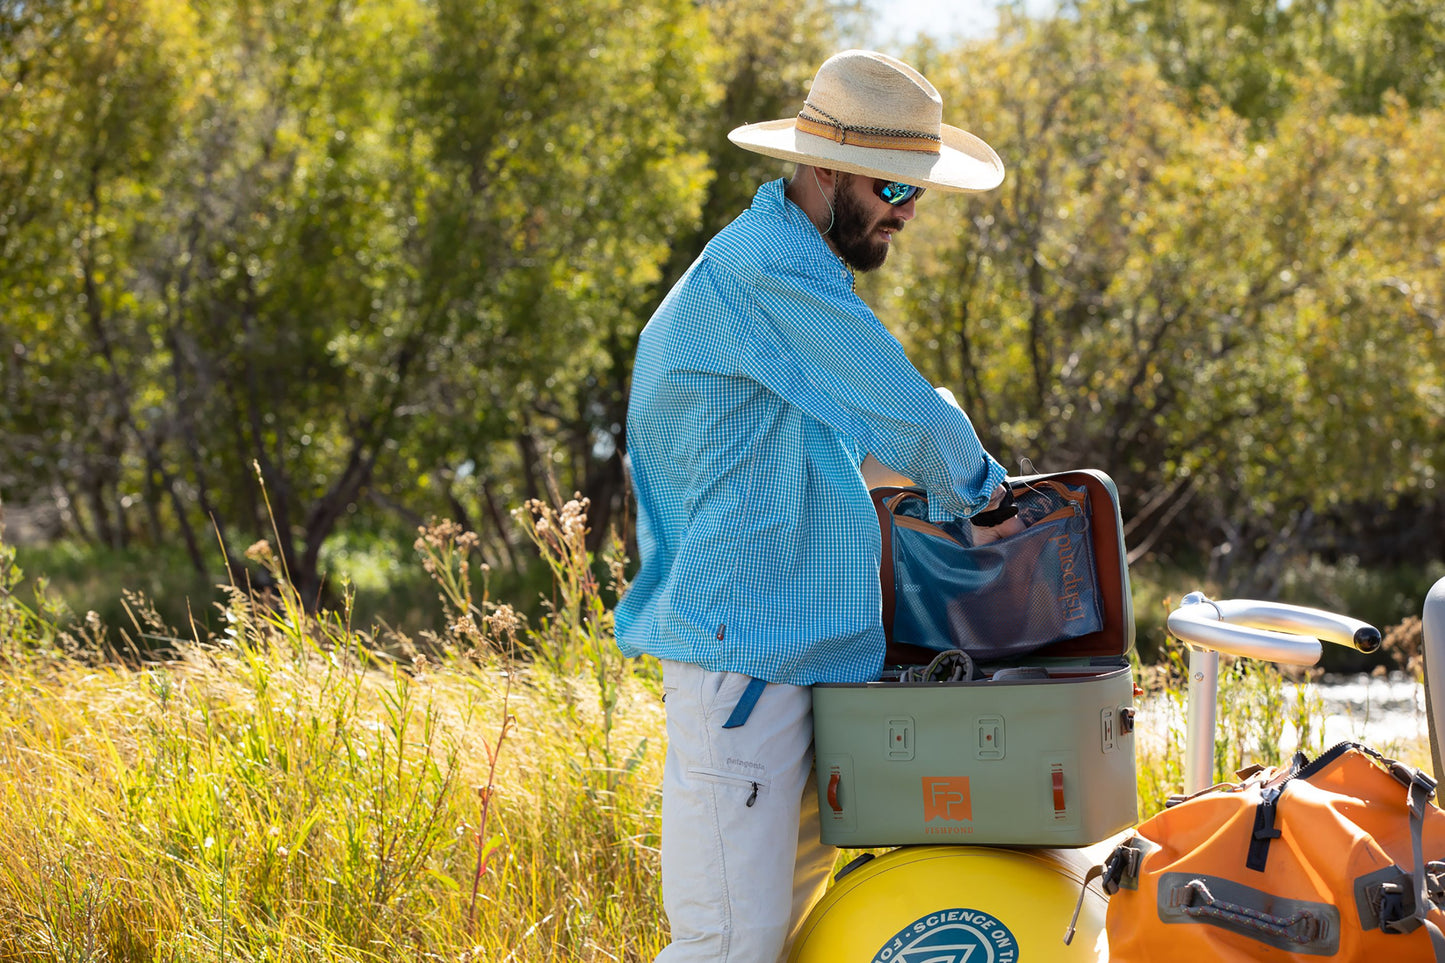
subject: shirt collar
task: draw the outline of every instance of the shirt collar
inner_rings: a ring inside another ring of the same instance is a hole
[[[800,243],[804,245],[813,244],[825,255],[839,264],[848,275],[850,290],[856,283],[856,274],[849,265],[827,244],[822,235],[801,208],[786,197],[785,190],[787,182],[784,178],[762,184],[759,188],[751,205],[751,209],[762,215],[781,219],[799,235]]]
[[[751,206],[758,213],[783,219],[792,227],[810,234],[821,242],[821,235],[801,208],[786,197],[785,190],[788,182],[784,179],[778,179],[764,184],[759,187]]]

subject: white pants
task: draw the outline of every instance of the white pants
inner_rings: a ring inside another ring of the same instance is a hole
[[[749,682],[749,677],[663,660],[668,742],[663,782],[661,855],[663,904],[671,926],[672,943],[659,954],[655,963],[771,963],[784,960],[804,917],[823,892],[837,851],[820,843],[818,800],[813,776],[811,693],[807,687],[768,684],[744,726],[722,728]]]

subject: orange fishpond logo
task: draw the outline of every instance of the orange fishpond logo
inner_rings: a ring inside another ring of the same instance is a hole
[[[951,822],[971,822],[973,818],[969,777],[950,776],[946,777],[923,777],[922,784],[925,823],[940,820]],[[965,830],[954,828],[945,828],[941,831],[971,831],[970,827]]]

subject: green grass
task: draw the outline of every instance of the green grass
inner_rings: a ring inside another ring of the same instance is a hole
[[[225,601],[225,564],[218,548],[212,545],[213,572],[197,574],[183,550],[168,547],[115,549],[68,540],[13,546],[18,564],[27,573],[41,573],[62,621],[83,621],[90,611],[109,629],[112,645],[123,647],[122,630],[145,650],[168,647],[170,637],[140,638],[131,610],[133,598],[141,598],[177,636],[193,641],[220,630],[216,607]],[[405,531],[333,537],[321,552],[321,568],[327,575],[328,598],[349,594],[354,623],[365,627],[380,623],[414,638],[443,628],[437,587],[420,566]],[[491,583],[521,609],[538,614],[540,593],[549,588],[546,567],[534,565],[532,570],[491,575]],[[34,608],[36,582],[32,579],[17,587],[17,595]],[[144,635],[161,635],[148,629]]]
[[[63,540],[45,544],[28,544],[15,548],[18,564],[27,572],[44,573],[49,592],[64,606],[64,618],[77,619],[92,611],[114,636],[121,630],[136,634],[127,596],[143,597],[164,624],[191,641],[221,630],[215,620],[218,603],[225,603],[225,564],[216,548],[213,573],[197,573],[183,551],[167,548],[116,549]],[[355,619],[363,626],[381,621],[409,635],[439,627],[435,588],[398,538],[385,541],[378,539],[338,539],[323,552],[323,569],[336,574],[329,588],[335,597],[349,590]],[[19,587],[17,595],[34,605],[34,581]],[[139,639],[145,649],[167,646],[166,638]]]
[[[26,572],[43,574],[43,578],[31,579],[16,587],[17,595],[34,608],[37,590],[48,593],[58,622],[84,621],[88,612],[111,630],[126,629],[141,649],[164,648],[171,644],[168,638],[144,639],[131,610],[136,599],[144,598],[147,607],[157,612],[165,626],[186,628],[178,631],[183,638],[194,640],[195,635],[188,627],[192,621],[198,622],[203,635],[209,630],[216,604],[225,598],[215,579],[195,572],[182,551],[174,549],[115,549],[67,540],[41,545],[27,545],[14,549],[16,564]],[[154,625],[143,634],[157,635]]]

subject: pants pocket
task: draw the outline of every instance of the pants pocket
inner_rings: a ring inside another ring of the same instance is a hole
[[[730,715],[752,680],[749,676],[731,672],[710,672],[704,678],[701,696],[703,711],[710,724],[718,717],[725,719]]]
[[[686,769],[687,777],[716,784],[721,786],[728,799],[735,794],[749,807],[754,806],[759,799],[765,797],[768,791],[767,779],[730,770],[696,767]]]

